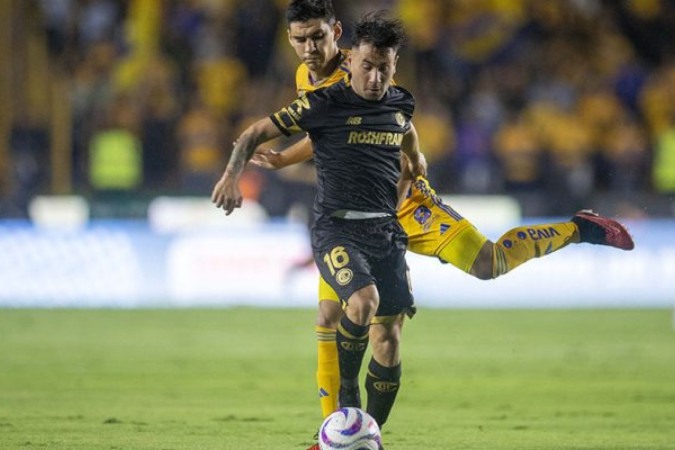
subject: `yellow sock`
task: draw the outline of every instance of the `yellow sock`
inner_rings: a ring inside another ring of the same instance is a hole
[[[325,418],[337,409],[340,382],[340,378],[338,360],[338,354],[336,342],[336,330],[323,327],[317,326],[315,327],[318,344],[318,363],[316,376],[319,392],[319,396],[323,417]]]
[[[578,230],[577,226],[571,222],[548,224],[518,227],[508,231],[500,237],[494,247],[494,254],[493,274],[495,278],[510,271],[529,260],[552,253],[575,241]]]

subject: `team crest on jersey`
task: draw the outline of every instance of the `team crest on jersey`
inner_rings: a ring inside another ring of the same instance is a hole
[[[424,205],[420,205],[415,209],[414,213],[414,217],[417,222],[422,225],[426,224],[426,222],[430,219],[432,214],[430,209]]]
[[[397,112],[396,114],[395,112],[395,119],[398,125],[403,128],[405,126],[406,122],[405,116],[401,112]]]
[[[346,285],[351,282],[351,281],[353,277],[353,271],[347,268],[343,268],[338,271],[335,276],[337,282],[342,286]]]

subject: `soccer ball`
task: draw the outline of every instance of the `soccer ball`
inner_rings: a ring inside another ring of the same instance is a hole
[[[319,431],[319,446],[321,450],[378,450],[381,442],[380,431],[376,421],[367,413],[357,408],[351,407],[346,407],[338,410],[327,417],[322,424]]]

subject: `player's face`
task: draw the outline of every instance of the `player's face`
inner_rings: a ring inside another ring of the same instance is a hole
[[[395,71],[398,57],[394,48],[377,49],[369,43],[363,43],[356,47],[352,47],[351,58],[351,85],[356,94],[367,100],[381,100],[392,82]]]
[[[337,43],[342,33],[341,25],[339,21],[332,25],[324,20],[320,19],[311,19],[305,22],[294,22],[290,23],[288,31],[289,41],[299,58],[306,64],[310,71],[315,72],[321,72],[337,54],[339,50]]]

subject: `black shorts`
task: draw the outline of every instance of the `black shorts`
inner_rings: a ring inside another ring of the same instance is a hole
[[[315,261],[323,278],[337,293],[342,301],[347,301],[354,292],[371,284],[375,285],[381,299],[375,316],[393,316],[404,312],[408,313],[414,309],[414,302],[411,290],[405,256],[407,237],[395,217],[357,220],[329,218],[319,218],[312,229],[312,244]]]

